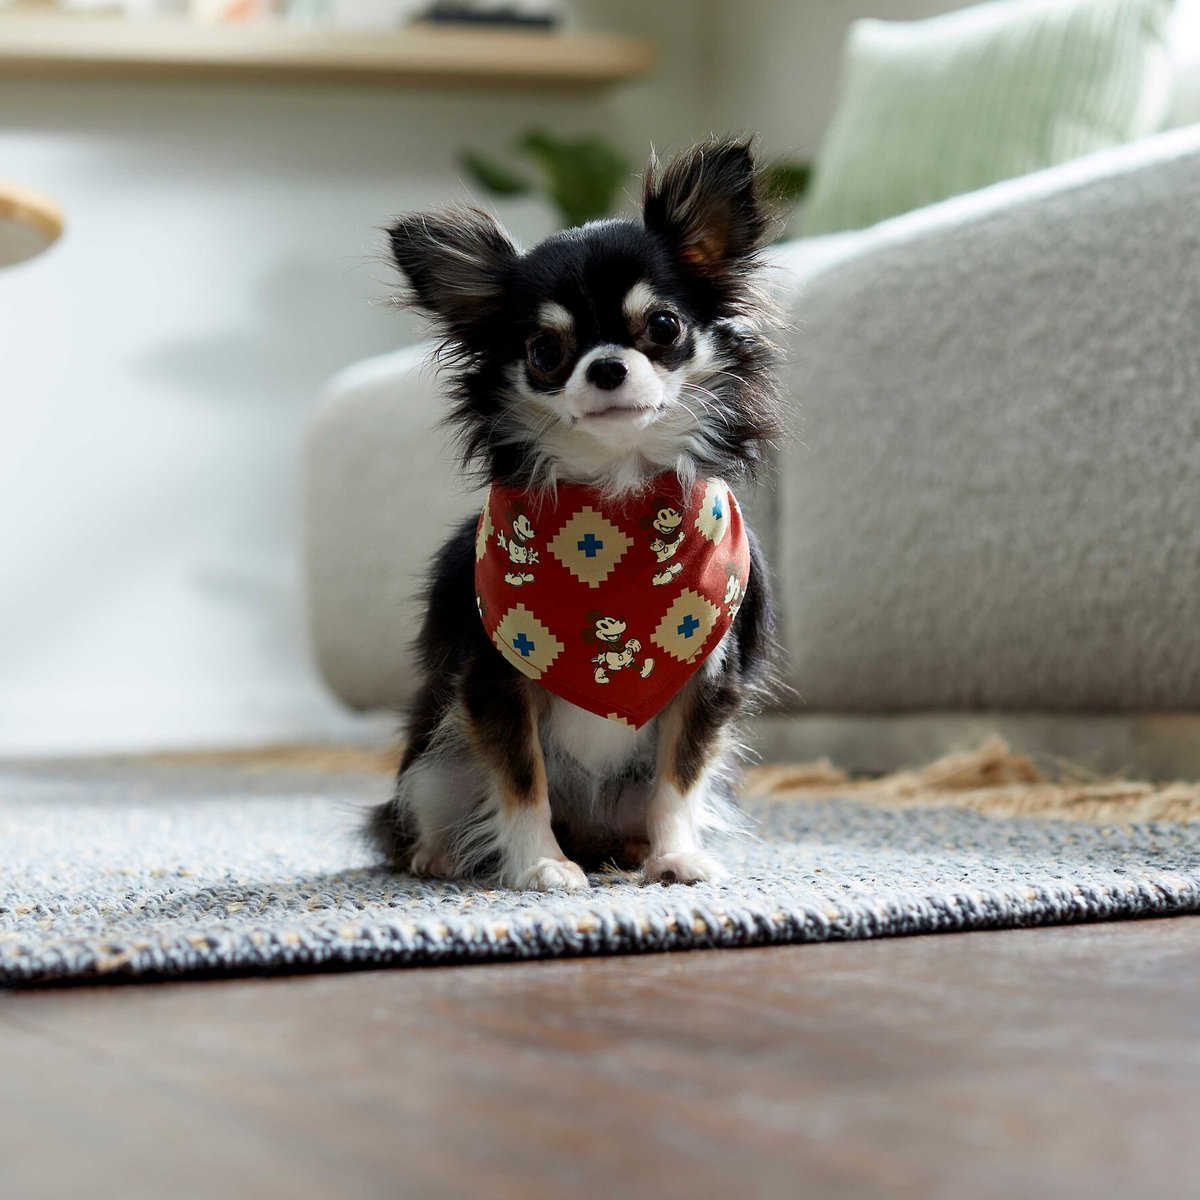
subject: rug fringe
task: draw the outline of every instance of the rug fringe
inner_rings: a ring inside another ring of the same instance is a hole
[[[397,742],[381,747],[358,745],[298,743],[239,748],[160,751],[144,755],[114,757],[109,761],[144,762],[172,765],[239,768],[257,772],[268,772],[279,769],[307,770],[332,773],[394,774],[399,764],[403,747]]]
[[[1030,758],[1014,753],[1002,737],[993,736],[974,749],[951,753],[919,769],[902,771],[874,779],[853,779],[827,760],[809,764],[762,766],[747,773],[746,792],[778,799],[814,799],[843,796],[882,806],[905,807],[959,806],[997,817],[1038,817],[1120,824],[1155,822],[1187,822],[1200,820],[1200,783],[1180,782],[1157,784],[1119,780],[1082,780],[1082,771],[1066,766],[1060,769],[1060,778],[1049,780]]]

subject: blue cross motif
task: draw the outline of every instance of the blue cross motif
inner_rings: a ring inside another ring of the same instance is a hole
[[[694,633],[700,626],[700,621],[693,615],[689,613],[683,620],[677,628],[677,632],[682,636],[690,639]]]
[[[531,652],[535,649],[535,643],[528,638],[526,634],[522,630],[513,641],[513,646],[520,652],[523,657],[527,658]]]
[[[598,551],[603,548],[604,542],[589,531],[577,544],[577,548],[585,554],[587,558],[591,559],[595,557]]]
[[[721,502],[721,497],[718,495],[714,500],[712,508],[712,515],[714,519],[719,520],[723,519],[723,508]]]

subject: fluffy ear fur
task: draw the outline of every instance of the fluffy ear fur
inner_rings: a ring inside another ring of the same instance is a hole
[[[733,141],[709,141],[681,154],[662,171],[654,158],[646,169],[643,197],[643,218],[646,228],[664,237],[685,269],[725,292],[736,286],[767,233],[769,221],[757,189],[751,144]]]
[[[405,298],[414,307],[434,319],[449,338],[471,348],[485,334],[486,320],[501,311],[507,278],[519,255],[516,245],[493,217],[479,209],[463,207],[425,214],[413,214],[400,218],[387,230],[393,259],[407,281],[409,292]]]

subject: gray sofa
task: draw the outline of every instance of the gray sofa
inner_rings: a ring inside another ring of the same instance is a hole
[[[795,435],[781,451],[775,485],[749,500],[775,566],[788,690],[754,733],[766,755],[830,755],[852,767],[883,770],[999,729],[1023,748],[1066,755],[1095,767],[1166,775],[1200,770],[1200,652],[1200,127],[1190,127],[934,206],[858,233],[785,244],[773,253],[772,281],[795,327],[785,337],[784,383],[794,409]],[[413,688],[410,646],[423,563],[452,521],[479,504],[460,484],[436,423],[441,409],[435,377],[421,347],[353,367],[332,382],[310,425],[304,487],[308,599],[316,661],[333,691],[356,709],[400,705]]]

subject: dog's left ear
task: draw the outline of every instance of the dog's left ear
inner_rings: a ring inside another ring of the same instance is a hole
[[[665,238],[686,269],[715,283],[731,276],[736,277],[762,243],[768,227],[768,218],[757,189],[751,144],[734,141],[709,141],[679,155],[662,172],[653,158],[646,170],[643,198],[644,226]]]

